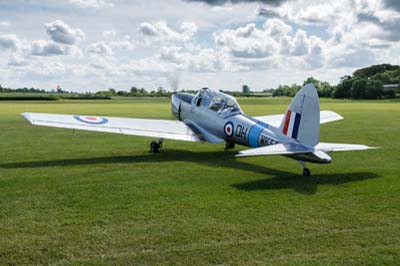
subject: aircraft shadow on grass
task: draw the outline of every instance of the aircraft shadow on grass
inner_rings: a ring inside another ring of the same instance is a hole
[[[353,173],[320,174],[307,177],[300,176],[297,169],[296,173],[289,172],[257,165],[241,161],[234,157],[236,151],[216,152],[193,152],[181,150],[173,150],[167,149],[157,154],[150,154],[134,156],[114,156],[87,158],[65,159],[41,161],[19,162],[14,163],[0,164],[0,168],[6,169],[23,168],[35,168],[65,166],[101,164],[130,163],[146,162],[151,163],[164,163],[182,161],[221,167],[237,169],[249,172],[253,172],[265,174],[274,177],[258,180],[256,180],[230,185],[234,188],[245,191],[268,190],[292,189],[302,194],[315,194],[317,190],[318,185],[337,185],[365,180],[380,177],[374,173],[363,172]]]

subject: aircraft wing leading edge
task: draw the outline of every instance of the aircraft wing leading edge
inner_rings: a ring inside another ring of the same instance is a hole
[[[21,115],[33,125],[83,130],[122,134],[170,139],[196,142],[200,142],[202,138],[189,127],[182,122],[169,120],[145,119],[124,118],[108,117],[73,115],[50,114],[40,113],[22,113]]]

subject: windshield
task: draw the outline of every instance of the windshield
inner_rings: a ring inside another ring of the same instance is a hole
[[[241,112],[241,108],[237,102],[233,97],[223,93],[206,88],[201,89],[196,98],[196,105],[212,110],[219,113],[226,113]]]

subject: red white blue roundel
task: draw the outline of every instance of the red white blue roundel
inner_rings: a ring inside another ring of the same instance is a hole
[[[234,127],[233,123],[229,121],[229,122],[226,123],[224,127],[224,132],[226,136],[231,137],[233,136],[234,131]]]
[[[104,124],[108,122],[108,119],[103,117],[89,116],[74,116],[74,119],[80,122],[93,125],[99,125]]]

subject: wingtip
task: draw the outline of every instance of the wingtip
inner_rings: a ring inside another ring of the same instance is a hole
[[[21,113],[21,116],[27,120],[32,124],[30,113],[28,113],[24,112],[26,113]]]
[[[368,150],[369,149],[382,149],[382,147],[374,147],[366,146]]]

